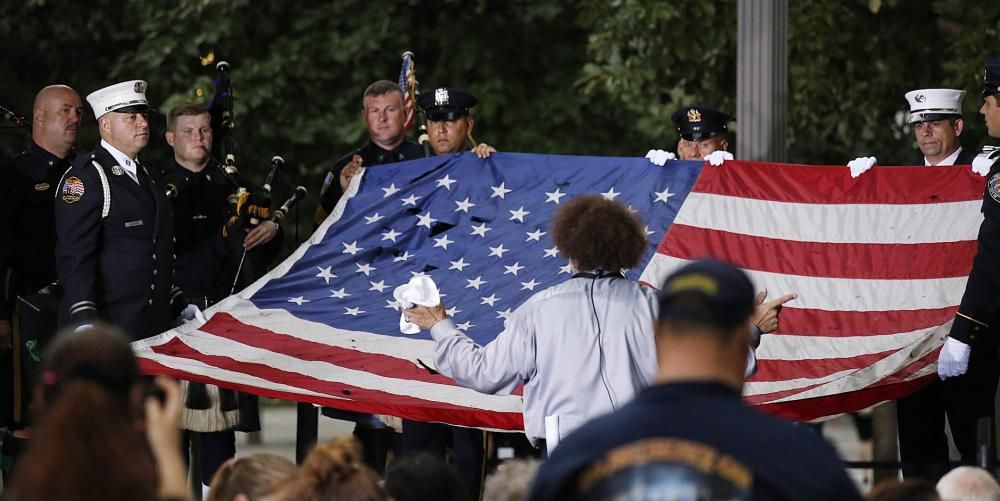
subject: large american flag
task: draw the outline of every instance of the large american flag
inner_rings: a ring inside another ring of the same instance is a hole
[[[572,271],[549,239],[549,220],[559,204],[577,195],[592,192],[627,204],[645,220],[651,243],[642,265],[629,276],[655,286],[686,261],[707,255],[727,260],[749,271],[757,285],[775,295],[796,291],[800,296],[784,308],[780,330],[762,340],[759,372],[746,387],[747,399],[765,409],[797,419],[810,419],[857,409],[909,392],[933,375],[935,356],[961,296],[975,249],[983,180],[965,167],[878,168],[852,180],[847,168],[737,162],[715,167],[696,162],[671,162],[660,168],[643,159],[557,156],[497,153],[484,161],[468,153],[375,167],[355,179],[338,206],[316,233],[279,267],[247,289],[208,310],[211,319],[204,325],[189,324],[134,344],[146,372],[211,383],[262,395],[359,411],[502,430],[522,429],[520,396],[488,396],[461,387],[433,370],[433,344],[427,334],[402,335],[392,290],[416,274],[428,274],[437,282],[450,315],[477,343],[486,344],[502,330],[505,318],[532,294],[570,278]]]
[[[875,403],[905,395],[936,377],[936,357],[962,296],[976,246],[984,180],[966,167],[878,167],[853,180],[847,168],[729,161],[720,168],[707,166],[642,278],[653,285],[689,259],[708,255],[726,260],[748,271],[757,287],[776,295],[794,291],[799,296],[782,309],[780,329],[763,337],[759,351],[759,370],[744,391],[749,403],[795,420],[807,420],[865,408]]]

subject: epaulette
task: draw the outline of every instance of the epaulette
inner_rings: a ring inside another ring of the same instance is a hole
[[[331,166],[325,170],[329,171],[333,171],[337,167],[345,164],[355,155],[359,155],[364,148],[364,146],[361,146],[352,150],[338,159],[330,165]]]

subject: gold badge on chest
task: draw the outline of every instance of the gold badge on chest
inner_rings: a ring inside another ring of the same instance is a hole
[[[113,165],[111,169],[113,175],[120,176],[124,175],[124,170],[121,166],[117,165]]]

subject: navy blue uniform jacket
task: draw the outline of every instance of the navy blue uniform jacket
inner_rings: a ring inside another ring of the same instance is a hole
[[[172,210],[163,188],[141,164],[137,169],[140,183],[133,181],[107,150],[98,145],[90,154],[79,156],[64,176],[55,197],[56,247],[56,267],[65,294],[60,305],[60,325],[77,325],[101,319],[122,327],[134,339],[149,337],[172,327],[172,320],[185,303],[178,289],[172,286],[174,231]]]

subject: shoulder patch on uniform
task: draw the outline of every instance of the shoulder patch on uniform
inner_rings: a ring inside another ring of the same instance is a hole
[[[994,173],[989,179],[987,183],[988,188],[988,192],[995,202],[1000,203],[1000,173]]]
[[[62,192],[62,200],[68,203],[75,203],[81,199],[85,192],[84,183],[78,178],[74,176],[66,179],[63,184],[61,192]]]

